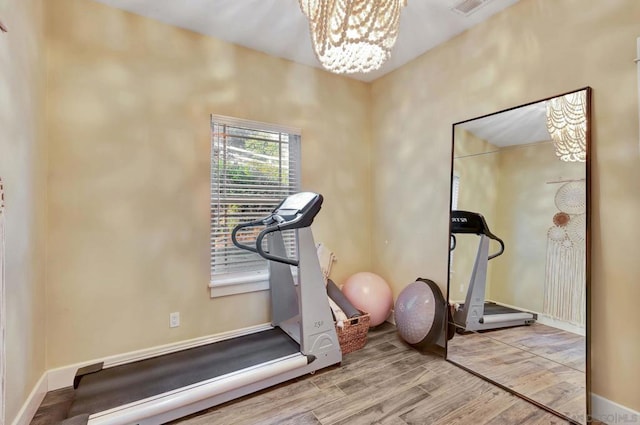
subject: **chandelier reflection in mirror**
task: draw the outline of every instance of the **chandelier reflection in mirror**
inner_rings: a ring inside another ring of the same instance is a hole
[[[401,8],[406,5],[406,0],[299,0],[301,10],[308,19],[314,52],[324,68],[336,74],[364,73],[379,69],[388,58],[397,38]]]
[[[554,144],[557,156],[562,160],[568,162],[584,162],[586,159],[586,91],[580,91],[555,98],[548,101],[546,107],[547,128]]]

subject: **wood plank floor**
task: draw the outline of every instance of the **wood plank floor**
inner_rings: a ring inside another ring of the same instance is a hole
[[[472,370],[574,419],[579,422],[586,423],[585,341],[584,337],[539,324],[488,332],[457,335],[448,344],[448,358]]]
[[[345,356],[341,366],[333,367],[175,421],[172,425],[241,424],[326,424],[383,424],[396,425],[419,424],[447,425],[454,424],[475,424],[506,425],[522,424],[543,425],[562,424],[566,422],[507,392],[502,390],[434,355],[419,353],[407,346],[398,338],[394,326],[384,324],[369,332],[367,345],[362,349]],[[61,419],[61,410],[73,395],[69,389],[63,389],[48,394],[31,425],[55,424]]]
[[[502,329],[482,334],[497,340],[522,349],[583,372],[585,371],[586,351],[585,337],[580,335],[537,323],[530,326],[524,326]]]

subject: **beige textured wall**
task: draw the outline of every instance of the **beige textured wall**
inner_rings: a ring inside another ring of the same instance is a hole
[[[373,199],[373,268],[390,281],[396,294],[418,275],[434,279],[444,290],[447,280],[448,236],[448,202],[452,123],[589,85],[594,88],[592,216],[591,365],[592,388],[595,393],[636,410],[640,410],[640,380],[631,378],[640,376],[640,328],[629,325],[637,323],[636,300],[640,299],[640,266],[636,247],[640,238],[640,227],[620,225],[635,222],[640,208],[640,157],[638,143],[638,107],[635,58],[636,39],[640,33],[640,2],[633,0],[523,0],[489,20],[432,50],[391,74],[376,81],[373,86]]]
[[[11,423],[45,369],[45,327],[44,323],[45,281],[46,199],[46,147],[44,143],[44,54],[42,4],[39,0],[0,1],[0,17],[9,29],[8,33],[0,33],[0,175],[5,183],[6,217],[5,238],[6,322],[6,423]]]
[[[499,193],[498,187],[499,171],[499,156],[490,152],[497,152],[499,148],[465,130],[458,125],[455,129],[454,158],[453,167],[455,175],[459,177],[459,188],[457,209],[477,212],[483,215],[488,222],[489,228],[493,229],[496,213],[496,204]],[[458,234],[456,238],[457,244],[452,256],[451,279],[451,292],[448,299],[455,301],[464,301],[466,296],[473,266],[476,258],[479,240],[478,235]],[[488,295],[494,280],[492,276],[493,262],[489,262],[487,270],[487,285],[486,290]],[[499,245],[491,241],[490,252],[495,252]]]
[[[48,367],[53,367],[257,324],[270,319],[265,292],[214,299],[209,299],[209,114],[213,113],[302,128],[302,188],[321,192],[325,197],[324,207],[314,224],[315,238],[334,250],[338,258],[333,275],[338,281],[357,271],[370,269],[370,162],[368,152],[370,141],[370,86],[358,82],[209,38],[85,0],[60,0],[48,10],[48,124],[50,149],[49,208]],[[181,327],[168,328],[169,312],[181,311]]]
[[[584,163],[570,163],[559,160],[550,141],[519,147],[504,148],[496,155],[499,162],[498,196],[496,200],[496,216],[492,231],[505,241],[506,248],[504,254],[492,261],[492,275],[490,299],[539,313],[543,310],[546,258],[547,252],[547,231],[553,224],[552,218],[558,211],[554,201],[556,192],[563,184],[546,184],[551,181],[585,178],[586,167]]]

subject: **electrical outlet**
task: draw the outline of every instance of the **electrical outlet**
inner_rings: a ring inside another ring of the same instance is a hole
[[[176,327],[178,327],[180,324],[180,313],[178,312],[172,312],[174,313],[170,313],[170,317],[169,324],[171,328]]]
[[[464,284],[460,284],[460,287],[459,292],[463,292],[464,290]]]

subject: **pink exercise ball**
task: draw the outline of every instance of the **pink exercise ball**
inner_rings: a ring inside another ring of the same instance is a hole
[[[385,280],[381,277],[373,273],[367,272],[359,272],[349,277],[343,284],[342,291],[348,300],[358,309],[370,314],[370,326],[377,326],[384,322],[389,315],[393,306],[393,297],[391,289]]]

